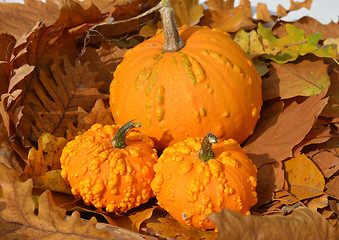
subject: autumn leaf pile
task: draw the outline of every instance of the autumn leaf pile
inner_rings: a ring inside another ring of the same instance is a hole
[[[250,0],[241,0],[239,6],[234,6],[234,1],[206,0],[207,9],[196,0],[171,1],[178,25],[204,25],[231,33],[235,41],[249,54],[262,77],[264,103],[260,118],[253,135],[242,145],[258,168],[258,204],[251,209],[252,216],[245,216],[226,209],[219,213],[213,213],[210,217],[217,226],[219,232],[198,230],[181,225],[156,205],[155,199],[121,216],[106,213],[102,210],[86,206],[71,195],[68,183],[60,177],[60,158],[63,147],[77,135],[85,131],[94,123],[114,124],[108,102],[108,88],[116,68],[127,50],[155,34],[162,26],[159,13],[154,12],[130,21],[114,22],[134,17],[158,5],[158,0],[109,1],[105,0],[83,1],[70,0],[41,2],[34,0],[25,0],[25,4],[9,3],[0,3],[0,88],[1,100],[0,111],[2,120],[0,130],[0,239],[29,239],[45,237],[52,239],[148,239],[164,238],[197,239],[295,239],[334,239],[338,236],[339,198],[339,71],[338,60],[339,26],[334,23],[324,25],[309,17],[304,17],[295,22],[283,22],[281,18],[301,8],[312,8],[312,0],[301,2],[291,1],[290,9],[286,9],[279,5],[275,16],[269,13],[265,4],[257,4],[257,19],[252,18]]]

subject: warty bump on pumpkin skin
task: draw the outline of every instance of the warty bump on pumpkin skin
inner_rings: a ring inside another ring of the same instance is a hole
[[[166,148],[154,167],[156,173],[151,185],[160,205],[174,217],[179,221],[188,225],[206,229],[216,228],[214,225],[206,216],[213,212],[222,210],[220,208],[229,208],[240,212],[244,214],[250,214],[249,210],[257,201],[257,196],[255,191],[257,180],[256,176],[257,170],[250,159],[246,155],[244,151],[236,141],[232,139],[221,141],[212,147],[216,157],[205,162],[201,161],[197,156],[201,146],[202,138],[190,138]]]
[[[109,125],[103,126],[99,124],[95,124],[86,132],[68,143],[64,149],[60,160],[62,167],[61,176],[69,181],[72,188],[72,193],[77,197],[82,197],[85,204],[92,204],[98,208],[104,207],[109,212],[123,213],[130,209],[148,201],[153,195],[150,186],[151,181],[154,175],[153,167],[157,160],[157,153],[153,146],[153,141],[138,131],[133,129],[128,132],[126,136],[126,141],[127,145],[124,149],[113,148],[111,141],[118,130],[121,126]]]

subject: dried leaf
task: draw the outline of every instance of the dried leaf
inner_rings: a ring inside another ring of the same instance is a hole
[[[28,89],[25,89],[25,95],[19,97],[8,106],[8,110],[11,114],[12,119],[21,135],[24,140],[37,141],[41,134],[47,132],[59,137],[64,137],[70,123],[76,124],[78,118],[77,111],[80,106],[88,112],[98,98],[106,98],[108,97],[98,91],[104,84],[95,81],[97,74],[89,71],[88,64],[82,65],[77,60],[75,66],[72,66],[66,57],[61,68],[58,62],[53,64],[46,70],[41,69],[39,73],[39,79],[33,76],[29,81]]]
[[[307,204],[308,207],[313,210],[316,211],[319,209],[321,209],[327,207],[329,202],[328,199],[327,195],[323,195],[319,197],[317,197],[315,198],[310,200]]]
[[[279,18],[285,17],[288,13],[288,12],[284,7],[279,4],[277,7],[277,13],[276,13]]]
[[[177,221],[169,217],[165,217],[167,218],[161,218],[157,219],[161,222],[152,223],[148,223],[147,225],[148,229],[147,229],[149,232],[154,234],[162,238],[169,239],[203,239],[210,240],[215,239],[218,235],[218,233],[214,231],[206,231],[199,229],[187,226],[181,224]]]
[[[235,8],[224,10],[216,9],[218,10],[206,9],[204,11],[204,15],[199,24],[209,26],[212,28],[219,28],[224,31],[229,32],[236,32],[240,29],[248,30],[252,30],[256,26],[251,19],[252,15],[250,5],[248,1],[244,1],[246,3]],[[224,0],[215,0],[221,2]]]
[[[18,176],[15,171],[11,170],[0,164],[0,183],[4,195],[0,199],[0,216],[1,222],[0,235],[9,239],[18,236],[28,239],[43,239],[48,237],[48,239],[67,239],[71,236],[72,239],[113,239],[114,237],[107,232],[96,229],[95,225],[97,222],[94,217],[84,226],[78,212],[74,212],[69,219],[65,222],[66,210],[56,206],[49,191],[44,192],[39,198],[38,216],[34,214],[35,204],[32,197],[32,181],[20,182]]]
[[[324,150],[317,151],[310,154],[310,157],[314,163],[318,166],[322,173],[326,178],[329,178],[336,173],[339,169],[339,156],[334,154],[327,149],[322,149]]]
[[[312,1],[314,0],[305,0],[302,2],[295,2],[294,0],[290,0],[291,5],[290,6],[289,11],[293,11],[298,10],[304,7],[308,9],[309,10],[311,9]]]
[[[268,120],[259,122],[254,133],[247,141],[244,147],[250,158],[254,161],[257,166],[277,161],[281,161],[289,157],[292,157],[292,151],[293,147],[302,141],[310,130],[315,120],[327,103],[328,98],[323,98],[326,93],[325,90],[319,94],[311,97],[299,104],[295,102],[285,108],[285,110],[281,113],[273,116]]]
[[[255,207],[259,207],[267,203],[272,200],[273,194],[277,189],[277,188],[281,189],[283,187],[285,178],[284,173],[283,166],[281,162],[275,162],[271,164],[266,164],[259,167],[258,170],[258,180],[256,189],[258,196],[258,201]]]
[[[95,103],[94,107],[93,107],[89,113],[88,113],[80,107],[78,111],[78,123],[76,128],[74,125],[69,126],[68,133],[68,139],[72,139],[73,137],[71,136],[76,136],[80,132],[82,132],[88,130],[93,124],[98,123],[102,124],[103,125],[110,125],[114,124],[114,122],[111,111],[110,107],[105,105],[108,105],[108,103],[105,104],[104,100],[100,99],[98,99]]]
[[[297,96],[311,96],[319,93],[330,86],[330,79],[327,73],[328,65],[324,64],[322,60],[312,61],[306,59],[298,63],[277,64],[273,62],[271,64],[269,77],[263,78],[263,99],[266,100],[279,97],[283,99],[291,98]]]
[[[66,8],[67,11],[62,11],[59,18],[63,20],[63,14],[70,14],[73,7],[79,11],[78,14],[92,18],[88,19],[80,17],[75,17],[67,20],[67,24],[59,21],[60,25],[52,25],[47,27],[41,22],[37,23],[30,33],[18,39],[15,47],[12,52],[10,67],[11,65],[10,73],[17,73],[16,76],[10,75],[8,80],[10,88],[7,93],[2,95],[2,107],[1,112],[6,127],[12,140],[13,146],[23,159],[27,159],[27,151],[26,147],[30,147],[36,141],[41,133],[39,127],[34,123],[41,122],[41,117],[40,113],[41,109],[53,108],[54,103],[45,107],[44,105],[50,96],[46,96],[46,89],[44,89],[44,80],[40,79],[40,73],[46,71],[50,74],[50,66],[52,63],[59,64],[65,59],[69,59],[74,65],[75,59],[80,55],[76,43],[85,33],[89,27],[87,22],[95,21],[101,19],[102,15],[92,15],[87,13],[93,13],[93,8],[86,10],[77,7],[72,1],[71,8]],[[30,71],[29,67],[34,69],[22,79],[18,77],[24,66],[27,66],[26,70]],[[48,121],[40,126],[50,129],[51,125]],[[54,114],[64,117],[62,111]],[[74,26],[80,23],[82,27]],[[56,83],[53,78],[50,82]],[[70,0],[64,1],[66,5]],[[27,122],[20,121],[23,119],[27,120]],[[43,132],[48,132],[48,130],[43,130]],[[62,63],[59,67],[63,68]],[[34,105],[30,105],[33,101]],[[31,107],[35,107],[34,111]]]
[[[339,197],[339,175],[336,176],[327,183],[326,185],[327,191],[325,192],[334,196],[338,199]]]
[[[72,194],[70,185],[68,183],[66,179],[62,178],[60,174],[61,170],[57,170],[53,170],[49,171],[44,174],[39,176],[33,181],[34,187],[45,190],[48,190],[61,193]]]
[[[282,64],[290,61],[294,61],[299,55],[303,56],[309,53],[311,53],[319,57],[324,57],[336,59],[337,55],[337,51],[331,47],[326,47],[319,46],[318,42],[321,39],[322,33],[313,34],[309,35],[305,35],[305,31],[294,26],[295,25],[287,24],[285,25],[287,34],[279,38],[275,37],[270,29],[264,27],[260,22],[258,28],[258,33],[262,39],[265,52],[268,54],[263,57],[273,60],[278,63]]]
[[[274,22],[274,21],[271,16],[270,12],[269,12],[266,4],[264,3],[258,3],[257,6],[257,19],[260,20],[264,21],[265,22]]]
[[[2,32],[6,32],[11,34],[17,39],[31,30],[32,27],[41,19],[43,19],[45,24],[49,25],[53,23],[58,17],[59,11],[59,7],[55,3],[55,1],[49,0],[45,2],[33,0],[24,0],[24,4],[16,3],[0,3],[0,16],[1,14],[0,28]]]
[[[234,0],[207,0],[205,3],[208,8],[212,10],[226,10],[234,8]]]
[[[284,164],[286,175],[286,180],[288,185],[286,190],[293,195],[288,195],[284,197],[279,196],[280,201],[284,202],[288,204],[292,204],[298,201],[311,198],[322,195],[324,194],[325,180],[322,174],[315,164],[308,158],[303,154],[298,154],[294,157],[284,162]]]
[[[4,33],[1,33],[0,36],[0,83],[1,81],[0,90],[0,95],[6,92],[7,92],[8,86],[8,79],[10,74],[9,70],[10,66],[10,64],[9,64],[12,51],[14,46],[16,42],[15,38],[12,35]]]
[[[137,232],[139,232],[141,225],[143,222],[151,218],[155,209],[159,208],[155,206],[149,208],[138,210],[140,211],[133,212],[130,214],[126,214],[113,219],[116,223],[117,226],[121,227]]]
[[[339,69],[336,68],[335,70],[334,68],[330,75],[331,83],[330,87],[328,91],[329,99],[328,103],[321,114],[321,116],[324,116],[330,118],[334,118],[334,122],[336,118],[338,122],[339,119],[339,80],[338,82],[339,76]]]
[[[0,117],[0,164],[4,164],[5,165],[9,168],[17,171],[20,173],[22,173],[25,167],[25,163],[18,155],[14,150],[12,147],[10,142],[8,138],[7,132],[5,128],[1,119]]]
[[[183,25],[187,25],[192,26],[198,23],[200,19],[203,15],[204,8],[203,5],[199,4],[199,0],[181,0],[177,1],[171,0],[170,2],[175,14],[176,22],[178,26],[179,27]]]
[[[251,239],[270,239],[283,240],[287,239],[292,240],[299,240],[303,239],[312,240],[332,240],[336,239],[336,229],[330,226],[326,220],[319,213],[304,207],[299,207],[293,211],[293,213],[289,216],[247,216],[232,210],[224,209],[219,213],[212,213],[209,217],[216,225],[219,231],[219,235],[218,239],[230,239],[234,240]]]
[[[315,124],[314,125],[310,131],[305,137],[302,142],[301,142],[294,147],[293,152],[296,153],[300,152],[301,151],[303,147],[313,144],[317,144],[326,142],[328,140],[332,137],[331,134],[331,129],[329,125],[321,125],[319,122]]]

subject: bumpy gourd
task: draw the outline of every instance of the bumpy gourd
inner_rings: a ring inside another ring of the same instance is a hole
[[[156,173],[151,185],[160,206],[170,213],[175,219],[184,224],[204,229],[214,229],[215,225],[207,217],[210,213],[219,211],[222,209],[227,208],[238,211],[244,214],[250,214],[249,210],[257,201],[256,184],[257,186],[257,170],[238,143],[232,139],[217,142],[217,138],[212,134],[207,134],[204,139],[191,137],[165,149],[159,159],[154,168]]]
[[[114,119],[117,123],[121,124],[134,117],[143,124],[141,130],[155,141],[156,146],[162,149],[170,144],[183,140],[187,137],[203,137],[207,132],[212,132],[220,139],[234,138],[241,144],[253,131],[261,110],[262,101],[261,78],[247,54],[233,41],[230,35],[220,30],[199,26],[184,26],[178,30],[169,28],[174,23],[174,18],[166,17],[170,7],[165,5],[162,10],[164,31],[160,31],[157,35],[147,40],[126,52],[124,59],[115,71],[113,80],[110,86],[110,103]]]
[[[154,196],[150,187],[150,183],[154,176],[154,172],[153,167],[157,160],[157,151],[153,148],[154,144],[151,139],[139,131],[132,128],[141,126],[131,121],[121,127],[117,125],[108,125],[94,124],[88,131],[69,142],[62,151],[61,162],[62,169],[61,176],[67,179],[70,184],[73,195],[82,198],[85,204],[91,204],[98,208],[105,208],[107,212],[114,212],[120,214],[147,201]]]

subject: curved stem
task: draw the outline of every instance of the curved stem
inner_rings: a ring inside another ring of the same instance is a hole
[[[125,141],[126,137],[127,134],[129,130],[136,127],[140,127],[141,125],[141,123],[133,123],[134,120],[131,120],[125,124],[118,130],[113,139],[111,143],[114,148],[118,148],[121,149],[126,147],[127,146]]]
[[[171,6],[170,5],[168,0],[162,0],[163,6],[159,9],[162,19],[163,26],[164,30],[165,40],[163,47],[163,51],[168,52],[175,52],[179,50],[184,47],[185,44],[184,41],[180,38],[175,20],[175,17],[174,12]]]
[[[216,144],[218,140],[217,141],[217,137],[213,134],[212,133],[208,133],[203,139],[201,146],[201,148],[198,154],[199,159],[204,162],[206,162],[211,159],[213,159],[215,155],[213,151],[212,150],[212,144]]]

